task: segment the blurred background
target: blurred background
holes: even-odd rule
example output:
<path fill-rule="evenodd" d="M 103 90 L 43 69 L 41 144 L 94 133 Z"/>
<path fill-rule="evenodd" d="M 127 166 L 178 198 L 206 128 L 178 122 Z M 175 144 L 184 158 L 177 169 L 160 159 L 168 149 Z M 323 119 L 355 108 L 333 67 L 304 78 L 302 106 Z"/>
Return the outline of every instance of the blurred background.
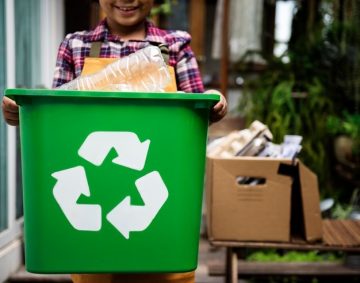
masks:
<path fill-rule="evenodd" d="M 274 136 L 274 142 L 281 142 L 284 134 L 295 134 L 303 136 L 303 148 L 299 157 L 318 177 L 321 199 L 330 202 L 327 217 L 359 219 L 360 149 L 360 1 L 356 0 L 186 0 L 157 0 L 151 19 L 162 28 L 186 30 L 192 35 L 192 46 L 199 63 L 205 87 L 220 89 L 229 101 L 229 113 L 224 120 L 210 127 L 209 138 L 222 137 L 235 129 L 242 129 L 256 119 L 268 126 Z M 96 0 L 0 0 L 0 92 L 7 88 L 50 88 L 59 44 L 66 34 L 95 27 L 104 16 Z M 7 127 L 1 118 L 0 125 L 0 282 L 4 281 L 23 264 L 22 245 L 22 199 L 19 136 L 16 127 Z"/>

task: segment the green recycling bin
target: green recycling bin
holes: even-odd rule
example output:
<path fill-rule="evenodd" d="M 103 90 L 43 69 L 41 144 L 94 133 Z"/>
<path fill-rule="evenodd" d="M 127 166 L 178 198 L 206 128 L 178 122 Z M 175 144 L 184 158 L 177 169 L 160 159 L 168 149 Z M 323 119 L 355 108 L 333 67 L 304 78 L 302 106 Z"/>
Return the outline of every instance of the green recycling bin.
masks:
<path fill-rule="evenodd" d="M 218 95 L 172 93 L 128 93 L 87 91 L 8 89 L 5 94 L 20 104 L 20 125 L 24 202 L 25 263 L 28 271 L 38 273 L 162 272 L 184 272 L 196 269 L 197 261 L 209 110 L 219 99 Z"/>

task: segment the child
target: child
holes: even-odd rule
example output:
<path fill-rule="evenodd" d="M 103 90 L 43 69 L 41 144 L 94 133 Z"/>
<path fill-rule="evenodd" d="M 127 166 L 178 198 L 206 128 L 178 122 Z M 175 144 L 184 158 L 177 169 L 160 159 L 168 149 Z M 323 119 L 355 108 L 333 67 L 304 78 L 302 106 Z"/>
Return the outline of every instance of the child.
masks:
<path fill-rule="evenodd" d="M 73 33 L 66 36 L 59 49 L 56 66 L 53 87 L 57 87 L 72 80 L 80 75 L 87 64 L 85 58 L 91 56 L 106 58 L 119 58 L 130 54 L 151 44 L 166 44 L 169 51 L 169 65 L 174 67 L 176 78 L 177 89 L 184 92 L 203 93 L 204 89 L 196 60 L 189 44 L 191 39 L 190 35 L 185 32 L 177 31 L 168 31 L 159 29 L 146 19 L 150 12 L 155 0 L 99 0 L 102 9 L 106 15 L 106 19 L 101 22 L 94 30 Z M 194 272 L 177 274 L 173 273 L 132 275 L 108 274 L 76 275 L 72 276 L 74 282 L 145 282 L 150 283 L 175 282 L 179 283 L 194 282 Z M 18 125 L 19 121 L 18 114 L 18 107 L 15 102 L 4 96 L 2 106 L 4 117 L 9 125 Z M 227 104 L 225 98 L 220 94 L 221 100 L 212 108 L 210 116 L 211 122 L 216 122 L 223 118 L 227 111 Z M 217 92 L 211 90 L 207 92 Z"/>
<path fill-rule="evenodd" d="M 175 31 L 167 31 L 159 29 L 146 19 L 150 12 L 153 5 L 154 0 L 99 0 L 101 7 L 106 15 L 106 20 L 104 20 L 93 30 L 89 32 L 78 32 L 68 35 L 61 44 L 59 49 L 54 78 L 53 87 L 59 86 L 81 75 L 84 66 L 85 58 L 90 55 L 94 56 L 95 46 L 100 48 L 95 56 L 105 58 L 116 58 L 128 55 L 150 44 L 164 44 L 168 46 L 169 50 L 169 65 L 174 67 L 176 76 L 177 87 L 179 91 L 198 93 L 203 93 L 204 89 L 196 60 L 189 44 L 191 39 L 190 35 L 185 32 Z M 3 97 L 2 108 L 5 119 L 9 125 L 19 125 L 18 108 L 15 102 L 8 98 Z M 211 112 L 210 121 L 214 122 L 218 121 L 224 117 L 227 111 L 227 104 L 225 98 L 219 93 L 221 97 L 220 102 L 215 105 Z M 217 91 L 210 90 L 212 93 Z"/>

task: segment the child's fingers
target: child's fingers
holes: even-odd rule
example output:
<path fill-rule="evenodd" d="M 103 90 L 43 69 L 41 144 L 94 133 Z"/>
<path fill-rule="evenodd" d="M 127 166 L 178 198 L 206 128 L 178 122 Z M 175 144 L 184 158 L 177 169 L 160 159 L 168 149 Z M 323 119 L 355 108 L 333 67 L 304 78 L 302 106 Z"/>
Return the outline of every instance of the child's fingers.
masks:
<path fill-rule="evenodd" d="M 227 102 L 224 96 L 219 91 L 215 90 L 209 90 L 204 93 L 211 94 L 218 94 L 220 97 L 220 101 L 211 109 L 210 120 L 212 122 L 216 122 L 220 120 L 226 115 L 227 111 Z"/>
<path fill-rule="evenodd" d="M 227 111 L 227 103 L 224 97 L 222 95 L 221 98 L 219 102 L 213 107 L 213 111 L 219 115 L 225 116 L 225 115 Z"/>
<path fill-rule="evenodd" d="M 2 105 L 3 111 L 4 111 L 12 113 L 18 113 L 18 106 L 15 101 L 7 97 L 4 97 L 3 100 Z"/>
<path fill-rule="evenodd" d="M 204 92 L 207 94 L 218 94 L 220 96 L 220 100 L 213 108 L 214 111 L 219 111 L 224 108 L 227 109 L 227 103 L 225 97 L 217 90 L 211 89 Z"/>
<path fill-rule="evenodd" d="M 12 120 L 10 119 L 6 119 L 6 123 L 11 126 L 18 126 L 19 124 L 19 120 L 18 119 L 16 120 L 17 119 Z"/>
<path fill-rule="evenodd" d="M 224 97 L 224 96 L 221 95 L 220 97 L 220 101 L 215 105 L 213 109 L 218 112 L 218 111 L 225 110 L 227 107 L 227 103 Z"/>
<path fill-rule="evenodd" d="M 225 107 L 221 108 L 217 111 L 217 113 L 218 115 L 222 117 L 224 117 L 225 116 L 227 112 L 227 108 Z"/>
<path fill-rule="evenodd" d="M 214 111 L 217 112 L 224 108 L 224 105 L 221 101 L 217 103 L 213 108 Z"/>
<path fill-rule="evenodd" d="M 7 121 L 8 119 L 11 120 L 17 120 L 19 115 L 18 113 L 7 112 L 3 115 L 6 116 Z"/>
<path fill-rule="evenodd" d="M 211 112 L 211 114 L 210 118 L 211 122 L 216 122 L 220 120 L 226 115 L 227 111 L 227 106 L 226 102 L 220 102 L 215 105 Z"/>
<path fill-rule="evenodd" d="M 9 125 L 16 126 L 19 124 L 19 109 L 17 104 L 12 100 L 10 98 L 4 97 L 2 103 L 2 107 L 3 115 L 5 120 Z"/>

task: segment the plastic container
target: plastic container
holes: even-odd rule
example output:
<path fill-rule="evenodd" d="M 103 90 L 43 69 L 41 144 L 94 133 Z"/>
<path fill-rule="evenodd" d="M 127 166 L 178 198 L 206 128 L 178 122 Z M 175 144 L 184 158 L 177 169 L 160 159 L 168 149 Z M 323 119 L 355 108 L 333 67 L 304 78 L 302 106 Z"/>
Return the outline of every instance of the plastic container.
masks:
<path fill-rule="evenodd" d="M 96 90 L 119 91 L 144 92 L 149 92 L 160 91 L 167 85 L 170 80 L 170 74 L 167 65 L 163 59 L 161 51 L 158 47 L 152 46 L 148 46 L 122 58 L 117 59 L 116 61 L 108 65 L 102 70 L 92 74 L 80 76 L 73 80 L 60 86 L 58 89 L 65 90 Z"/>
<path fill-rule="evenodd" d="M 150 272 L 178 272 L 194 270 L 197 264 L 205 159 L 209 110 L 219 99 L 218 95 L 165 93 L 126 93 L 83 91 L 7 89 L 6 95 L 16 100 L 20 107 L 20 127 L 24 194 L 25 260 L 27 270 L 37 273 Z"/>

